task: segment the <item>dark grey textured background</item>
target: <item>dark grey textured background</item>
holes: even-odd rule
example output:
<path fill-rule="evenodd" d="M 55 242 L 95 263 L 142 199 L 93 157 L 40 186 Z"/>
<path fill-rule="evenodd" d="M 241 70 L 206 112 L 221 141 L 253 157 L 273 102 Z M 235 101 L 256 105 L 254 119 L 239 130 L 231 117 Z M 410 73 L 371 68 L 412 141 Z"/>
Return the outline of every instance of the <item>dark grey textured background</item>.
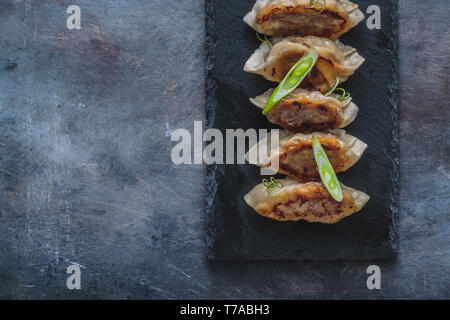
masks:
<path fill-rule="evenodd" d="M 450 35 L 448 31 L 450 4 L 447 0 L 400 0 L 400 176 L 401 191 L 400 214 L 400 255 L 396 261 L 381 263 L 383 290 L 374 292 L 365 289 L 367 263 L 294 263 L 256 262 L 207 264 L 204 253 L 204 167 L 175 167 L 170 161 L 170 129 L 192 128 L 194 120 L 204 120 L 204 3 L 200 0 L 35 1 L 27 0 L 0 0 L 0 298 L 154 298 L 159 299 L 194 298 L 450 298 L 450 216 L 449 111 Z M 65 7 L 76 2 L 82 8 L 82 30 L 68 31 L 65 25 Z M 67 266 L 74 262 L 82 265 L 82 290 L 70 291 L 65 288 Z"/>

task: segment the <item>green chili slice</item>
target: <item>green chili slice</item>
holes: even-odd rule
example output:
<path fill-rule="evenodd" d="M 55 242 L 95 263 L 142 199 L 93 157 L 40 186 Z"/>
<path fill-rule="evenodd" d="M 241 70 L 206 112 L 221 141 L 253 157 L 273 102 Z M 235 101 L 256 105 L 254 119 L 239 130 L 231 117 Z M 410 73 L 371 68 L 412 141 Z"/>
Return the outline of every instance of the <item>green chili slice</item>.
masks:
<path fill-rule="evenodd" d="M 342 189 L 334 170 L 322 146 L 317 138 L 314 135 L 312 138 L 312 142 L 315 159 L 317 164 L 319 173 L 322 181 L 328 191 L 335 200 L 339 202 L 343 202 L 343 194 Z"/>
<path fill-rule="evenodd" d="M 318 58 L 318 54 L 316 50 L 312 49 L 307 53 L 293 66 L 285 77 L 272 94 L 265 106 L 263 113 L 265 115 L 269 112 L 284 98 L 296 89 L 311 71 L 316 63 Z"/>

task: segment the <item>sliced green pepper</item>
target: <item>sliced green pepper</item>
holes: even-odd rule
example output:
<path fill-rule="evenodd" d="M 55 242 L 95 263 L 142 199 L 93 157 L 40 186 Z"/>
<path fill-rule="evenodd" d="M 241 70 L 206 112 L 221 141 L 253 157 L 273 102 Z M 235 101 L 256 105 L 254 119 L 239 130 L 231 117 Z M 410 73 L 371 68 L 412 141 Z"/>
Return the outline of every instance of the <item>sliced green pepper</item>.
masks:
<path fill-rule="evenodd" d="M 318 168 L 319 173 L 322 181 L 328 191 L 335 200 L 339 202 L 343 202 L 343 194 L 342 189 L 334 170 L 322 146 L 317 138 L 314 135 L 312 138 L 312 144 L 315 158 Z"/>
<path fill-rule="evenodd" d="M 297 88 L 310 72 L 316 63 L 318 58 L 318 54 L 316 50 L 312 49 L 302 57 L 290 70 L 283 80 L 274 91 L 265 106 L 263 113 L 265 115 L 269 112 L 284 98 L 291 93 Z"/>

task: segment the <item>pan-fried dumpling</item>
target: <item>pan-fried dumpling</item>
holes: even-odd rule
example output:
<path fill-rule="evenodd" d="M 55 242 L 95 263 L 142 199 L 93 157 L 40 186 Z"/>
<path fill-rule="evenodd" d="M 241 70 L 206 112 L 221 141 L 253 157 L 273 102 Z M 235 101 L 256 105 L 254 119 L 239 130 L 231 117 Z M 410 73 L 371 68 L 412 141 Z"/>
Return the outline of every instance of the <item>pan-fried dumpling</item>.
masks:
<path fill-rule="evenodd" d="M 319 92 L 302 89 L 298 88 L 280 102 L 267 114 L 267 118 L 270 122 L 278 125 L 292 132 L 300 132 L 311 129 L 318 130 L 343 128 L 353 122 L 357 115 L 359 110 L 357 106 L 353 103 L 351 97 L 342 102 L 337 100 L 338 94 L 332 94 L 329 96 L 325 96 Z M 270 89 L 265 93 L 255 98 L 251 98 L 250 101 L 259 108 L 263 109 L 274 90 Z"/>
<path fill-rule="evenodd" d="M 268 80 L 276 82 L 281 82 L 292 67 L 299 59 L 311 49 L 315 49 L 318 53 L 319 57 L 315 66 L 309 75 L 300 85 L 305 88 L 315 88 L 319 90 L 323 93 L 331 89 L 338 79 L 340 84 L 345 82 L 361 65 L 366 60 L 358 54 L 354 48 L 342 44 L 339 40 L 335 41 L 327 39 L 310 36 L 306 37 L 293 37 L 271 39 L 273 46 L 271 49 L 265 42 L 260 46 L 245 64 L 244 71 L 261 75 Z"/>
<path fill-rule="evenodd" d="M 338 202 L 333 199 L 322 183 L 318 182 L 312 182 L 301 184 L 290 178 L 278 181 L 283 183 L 283 189 L 275 194 L 268 193 L 264 184 L 260 184 L 244 197 L 246 203 L 261 215 L 279 221 L 295 221 L 304 220 L 310 222 L 317 222 L 327 224 L 335 224 L 344 218 L 353 214 L 361 210 L 370 198 L 367 194 L 342 185 L 343 197 L 343 202 Z"/>
<path fill-rule="evenodd" d="M 336 173 L 342 172 L 346 171 L 359 161 L 368 145 L 356 138 L 348 134 L 342 129 L 324 131 L 305 134 L 299 133 L 292 133 L 284 130 L 280 131 L 280 139 L 278 148 L 274 148 L 271 143 L 271 134 L 251 148 L 246 156 L 247 161 L 252 164 L 271 170 L 275 166 L 278 160 L 278 172 L 289 176 L 300 182 L 316 181 L 320 181 L 320 177 L 314 155 L 312 145 L 312 136 L 314 135 L 319 141 L 323 147 Z M 259 158 L 259 155 L 265 146 L 268 153 Z"/>
<path fill-rule="evenodd" d="M 364 14 L 358 9 L 358 5 L 346 0 L 319 0 L 315 5 L 311 5 L 311 0 L 257 0 L 251 12 L 245 16 L 244 21 L 259 33 L 275 36 L 300 35 L 310 35 L 329 38 L 334 40 L 360 23 L 364 18 Z"/>

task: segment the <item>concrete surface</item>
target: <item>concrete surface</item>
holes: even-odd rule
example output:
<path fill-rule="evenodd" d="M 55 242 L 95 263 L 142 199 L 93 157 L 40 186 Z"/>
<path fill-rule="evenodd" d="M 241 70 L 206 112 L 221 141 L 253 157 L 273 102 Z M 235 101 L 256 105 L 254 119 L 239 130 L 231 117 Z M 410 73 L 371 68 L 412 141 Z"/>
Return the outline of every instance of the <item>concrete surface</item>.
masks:
<path fill-rule="evenodd" d="M 374 292 L 366 288 L 366 263 L 277 263 L 271 262 L 207 263 L 204 254 L 204 167 L 176 167 L 170 161 L 170 131 L 176 128 L 192 129 L 194 120 L 204 120 L 204 3 L 199 0 L 101 0 L 95 1 L 1 0 L 0 8 L 0 298 L 29 299 L 131 298 L 148 299 L 200 298 L 267 299 L 328 298 L 450 298 L 450 249 L 449 206 L 450 176 L 449 111 L 450 36 L 447 32 L 450 4 L 447 0 L 424 1 L 400 0 L 400 158 L 401 162 L 400 255 L 396 261 L 379 263 L 382 270 L 382 290 Z M 66 268 L 73 263 L 82 265 L 82 289 L 71 291 L 66 288 Z M 65 9 L 72 4 L 78 4 L 82 11 L 82 30 L 67 30 Z"/>

